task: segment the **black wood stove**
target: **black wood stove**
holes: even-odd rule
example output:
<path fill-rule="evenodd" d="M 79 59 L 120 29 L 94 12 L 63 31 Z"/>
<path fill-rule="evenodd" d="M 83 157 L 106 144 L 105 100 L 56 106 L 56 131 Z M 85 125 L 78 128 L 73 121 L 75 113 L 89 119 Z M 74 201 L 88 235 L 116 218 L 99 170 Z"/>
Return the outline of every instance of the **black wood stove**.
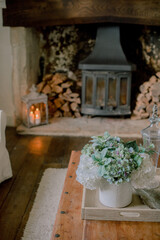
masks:
<path fill-rule="evenodd" d="M 119 26 L 104 26 L 98 28 L 95 46 L 91 54 L 85 59 L 79 63 L 79 67 L 82 71 L 82 106 L 81 110 L 82 114 L 95 115 L 111 116 L 122 115 L 131 115 L 130 106 L 131 84 L 131 72 L 136 69 L 135 65 L 128 62 L 125 56 L 121 46 L 120 39 L 120 30 Z"/>

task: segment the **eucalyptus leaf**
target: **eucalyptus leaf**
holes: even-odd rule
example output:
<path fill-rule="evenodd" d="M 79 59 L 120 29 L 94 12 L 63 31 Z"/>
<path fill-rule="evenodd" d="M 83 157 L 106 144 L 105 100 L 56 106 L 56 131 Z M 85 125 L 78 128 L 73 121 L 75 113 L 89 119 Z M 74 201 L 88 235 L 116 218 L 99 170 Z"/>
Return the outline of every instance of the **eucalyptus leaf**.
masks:
<path fill-rule="evenodd" d="M 112 159 L 110 158 L 105 158 L 104 161 L 104 165 L 106 165 L 110 164 Z"/>
<path fill-rule="evenodd" d="M 104 164 L 103 166 L 102 164 L 99 168 L 99 172 L 100 176 L 103 176 L 106 172 Z"/>
<path fill-rule="evenodd" d="M 125 142 L 125 147 L 130 148 L 132 147 L 137 153 L 139 149 L 138 150 L 138 146 L 136 142 L 137 141 L 130 141 L 126 143 Z"/>
<path fill-rule="evenodd" d="M 106 156 L 108 149 L 109 148 L 104 148 L 101 152 L 101 157 L 104 158 Z"/>
<path fill-rule="evenodd" d="M 142 162 L 142 158 L 139 157 L 137 161 L 138 167 L 140 166 Z"/>

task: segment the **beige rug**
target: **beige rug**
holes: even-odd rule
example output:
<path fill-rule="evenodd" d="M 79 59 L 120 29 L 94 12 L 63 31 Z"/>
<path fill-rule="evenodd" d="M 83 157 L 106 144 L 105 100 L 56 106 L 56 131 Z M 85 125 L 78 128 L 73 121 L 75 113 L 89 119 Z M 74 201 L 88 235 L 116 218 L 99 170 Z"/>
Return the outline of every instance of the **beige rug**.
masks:
<path fill-rule="evenodd" d="M 46 169 L 41 180 L 31 212 L 23 234 L 22 240 L 50 240 L 57 211 L 60 198 L 67 170 L 68 169 L 61 169 L 50 168 Z"/>
<path fill-rule="evenodd" d="M 21 125 L 17 127 L 17 131 L 19 134 L 26 135 L 39 135 L 60 136 L 84 136 L 103 135 L 104 132 L 107 131 L 112 135 L 116 136 L 125 137 L 141 138 L 141 130 L 146 127 L 150 124 L 148 120 L 148 119 L 139 120 L 129 119 L 114 118 L 100 117 L 89 118 L 89 117 L 84 116 L 80 118 L 69 118 L 65 117 L 61 118 L 56 118 L 50 119 L 49 124 L 40 126 L 37 126 L 32 128 L 28 128 L 23 125 Z"/>

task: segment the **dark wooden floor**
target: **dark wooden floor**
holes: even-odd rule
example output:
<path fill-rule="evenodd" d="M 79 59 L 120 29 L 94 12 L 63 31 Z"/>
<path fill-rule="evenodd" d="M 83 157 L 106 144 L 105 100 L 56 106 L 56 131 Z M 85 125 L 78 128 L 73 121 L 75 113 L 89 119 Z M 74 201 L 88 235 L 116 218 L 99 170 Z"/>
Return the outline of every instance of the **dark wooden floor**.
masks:
<path fill-rule="evenodd" d="M 35 196 L 37 188 L 43 173 L 45 169 L 50 167 L 57 168 L 64 168 L 68 166 L 70 155 L 72 150 L 81 150 L 84 145 L 88 142 L 89 138 L 83 137 L 71 137 L 37 136 L 27 136 L 17 135 L 15 128 L 6 128 L 6 145 L 9 152 L 13 172 L 13 176 L 11 179 L 4 182 L 0 184 L 0 240 L 17 240 L 21 239 L 23 232 L 24 227 L 27 221 Z"/>

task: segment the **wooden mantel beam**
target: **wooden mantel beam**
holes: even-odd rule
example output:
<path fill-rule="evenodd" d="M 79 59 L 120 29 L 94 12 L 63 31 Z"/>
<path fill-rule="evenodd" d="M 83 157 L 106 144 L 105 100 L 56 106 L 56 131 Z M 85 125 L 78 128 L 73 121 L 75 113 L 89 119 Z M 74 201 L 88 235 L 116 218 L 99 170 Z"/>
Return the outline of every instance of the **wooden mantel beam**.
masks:
<path fill-rule="evenodd" d="M 30 27 L 62 25 L 71 24 L 78 24 L 99 23 L 106 22 L 125 23 L 147 25 L 160 26 L 160 0 L 29 0 L 25 1 L 21 0 L 6 0 L 7 9 L 3 9 L 3 26 L 21 26 Z"/>

